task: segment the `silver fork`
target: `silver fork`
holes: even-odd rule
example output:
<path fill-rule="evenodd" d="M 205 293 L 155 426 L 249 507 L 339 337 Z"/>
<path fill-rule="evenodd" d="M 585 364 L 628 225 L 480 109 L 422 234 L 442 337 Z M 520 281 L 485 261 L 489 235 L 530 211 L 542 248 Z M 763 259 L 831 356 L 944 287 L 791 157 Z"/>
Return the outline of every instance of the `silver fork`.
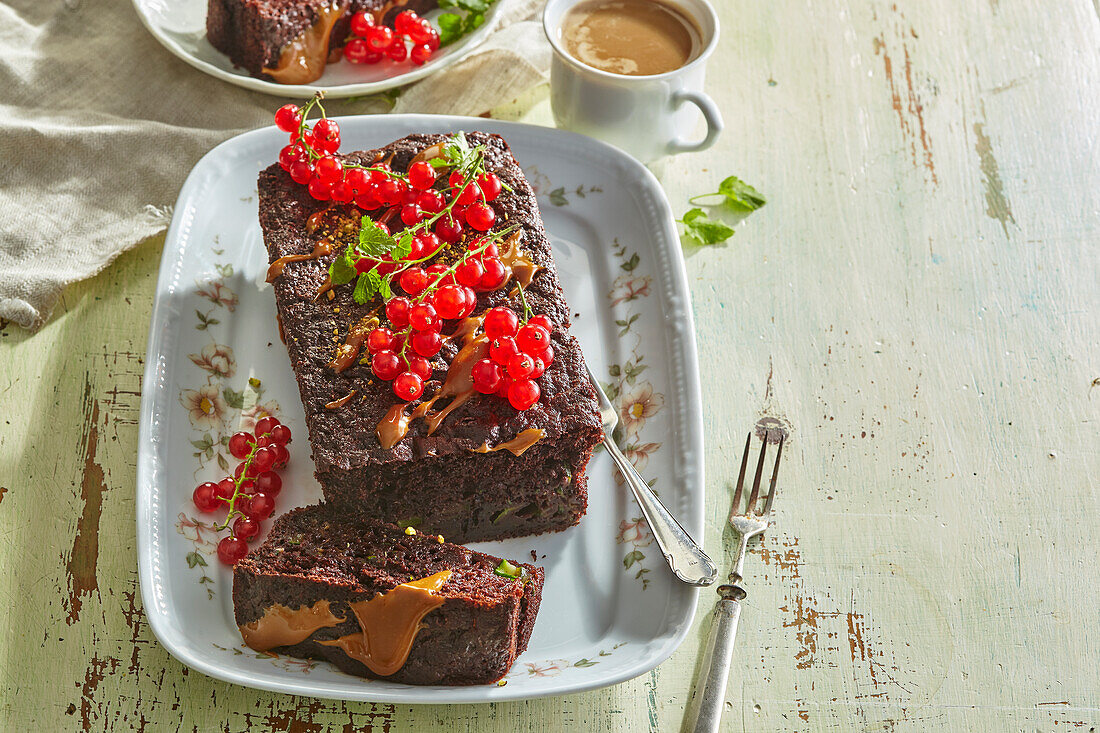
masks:
<path fill-rule="evenodd" d="M 744 564 L 749 540 L 763 533 L 767 528 L 776 491 L 776 483 L 785 436 L 780 439 L 766 499 L 762 510 L 756 512 L 768 443 L 766 431 L 756 468 L 752 488 L 743 513 L 739 511 L 752 440 L 751 431 L 746 442 L 732 506 L 728 521 L 740 537 L 740 544 L 734 567 L 728 578 L 728 582 L 716 588 L 720 598 L 716 605 L 709 643 L 708 658 L 704 663 L 699 685 L 692 696 L 700 698 L 694 728 L 695 733 L 711 733 L 719 730 L 737 626 L 741 609 L 740 602 L 748 595 L 739 585 L 743 579 Z"/>
<path fill-rule="evenodd" d="M 601 416 L 604 432 L 604 444 L 629 486 L 672 572 L 683 582 L 697 586 L 707 586 L 714 582 L 718 574 L 717 567 L 666 508 L 615 443 L 612 434 L 618 423 L 618 415 L 589 367 L 589 377 L 599 399 Z"/>

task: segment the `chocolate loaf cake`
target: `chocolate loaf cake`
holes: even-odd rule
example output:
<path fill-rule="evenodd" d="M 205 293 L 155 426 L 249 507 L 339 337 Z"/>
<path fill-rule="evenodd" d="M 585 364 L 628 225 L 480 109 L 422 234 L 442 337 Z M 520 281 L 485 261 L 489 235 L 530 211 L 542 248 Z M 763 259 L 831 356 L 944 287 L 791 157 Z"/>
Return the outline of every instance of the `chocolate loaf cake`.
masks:
<path fill-rule="evenodd" d="M 516 564 L 445 542 L 441 538 L 378 522 L 349 521 L 345 513 L 323 504 L 294 510 L 276 520 L 265 543 L 235 566 L 233 595 L 235 619 L 247 644 L 255 650 L 330 661 L 346 673 L 410 684 L 484 684 L 500 680 L 527 646 L 541 599 L 543 570 L 527 564 Z"/>
<path fill-rule="evenodd" d="M 290 84 L 301 84 L 313 81 L 321 75 L 327 62 L 336 61 L 350 31 L 350 18 L 357 11 L 373 12 L 378 22 L 392 25 L 394 17 L 404 9 L 423 12 L 437 7 L 437 0 L 280 0 L 208 0 L 207 37 L 214 48 L 228 56 L 235 65 L 245 69 L 253 76 Z"/>
<path fill-rule="evenodd" d="M 512 255 L 525 261 L 533 275 L 521 292 L 514 284 L 478 294 L 472 318 L 444 324 L 444 349 L 433 359 L 423 395 L 404 411 L 390 384 L 374 376 L 363 340 L 363 325 L 383 311 L 380 297 L 361 305 L 355 301 L 351 284 L 328 289 L 329 264 L 358 233 L 363 212 L 354 205 L 317 201 L 276 164 L 261 172 L 258 183 L 260 220 L 269 257 L 279 319 L 305 410 L 316 473 L 327 500 L 352 516 L 406 524 L 459 542 L 495 539 L 564 529 L 577 523 L 587 508 L 586 467 L 594 446 L 603 438 L 597 405 L 578 342 L 569 332 L 570 316 L 534 195 L 502 137 L 477 132 L 466 135 L 471 146 L 483 146 L 485 168 L 500 177 L 504 190 L 491 204 L 496 216 L 495 229 L 514 228 L 509 238 Z M 506 305 L 520 311 L 525 302 L 532 312 L 548 316 L 554 324 L 550 335 L 554 358 L 537 380 L 542 396 L 530 409 L 516 410 L 507 399 L 470 390 L 468 365 L 465 392 L 448 391 L 455 375 L 450 368 L 463 349 L 459 331 L 491 307 Z M 448 136 L 416 134 L 379 149 L 344 156 L 345 163 L 388 161 L 394 171 L 405 171 L 416 154 L 443 143 Z M 442 261 L 467 246 L 464 240 L 439 252 Z M 333 365 L 338 352 L 347 368 L 338 372 Z"/>

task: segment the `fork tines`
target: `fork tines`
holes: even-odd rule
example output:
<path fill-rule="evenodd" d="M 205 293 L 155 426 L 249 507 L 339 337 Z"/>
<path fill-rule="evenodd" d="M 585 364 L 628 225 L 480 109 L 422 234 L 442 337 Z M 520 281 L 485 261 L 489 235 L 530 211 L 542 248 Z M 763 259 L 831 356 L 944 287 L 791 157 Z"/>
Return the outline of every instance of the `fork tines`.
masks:
<path fill-rule="evenodd" d="M 771 476 L 768 493 L 762 510 L 758 512 L 754 510 L 759 499 L 761 482 L 768 446 L 766 437 L 763 441 L 756 467 L 751 491 L 743 515 L 769 516 L 773 504 L 780 461 L 786 436 L 781 436 Z M 747 437 L 731 510 L 731 514 L 742 514 L 740 510 L 746 472 L 752 440 L 751 431 Z"/>

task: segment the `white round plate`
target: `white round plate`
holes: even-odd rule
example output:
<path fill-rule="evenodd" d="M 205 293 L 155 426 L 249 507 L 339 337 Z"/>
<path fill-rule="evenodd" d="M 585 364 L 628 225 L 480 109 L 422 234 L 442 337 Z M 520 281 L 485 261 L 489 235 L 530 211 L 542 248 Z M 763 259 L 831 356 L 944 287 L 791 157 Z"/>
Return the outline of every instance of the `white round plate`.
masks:
<path fill-rule="evenodd" d="M 453 44 L 437 51 L 427 63 L 418 67 L 408 61 L 397 63 L 386 61 L 373 65 L 356 65 L 343 60 L 327 67 L 324 73 L 315 83 L 300 85 L 290 85 L 254 78 L 245 70 L 235 67 L 227 56 L 216 50 L 206 38 L 207 0 L 133 0 L 134 7 L 143 23 L 156 39 L 170 51 L 190 65 L 213 76 L 241 87 L 278 96 L 305 98 L 311 97 L 319 90 L 324 90 L 328 98 L 336 98 L 377 93 L 416 81 L 444 68 L 460 59 L 486 40 L 491 33 L 504 0 L 498 0 L 490 8 L 482 25 Z M 442 11 L 436 10 L 424 15 L 433 21 Z"/>

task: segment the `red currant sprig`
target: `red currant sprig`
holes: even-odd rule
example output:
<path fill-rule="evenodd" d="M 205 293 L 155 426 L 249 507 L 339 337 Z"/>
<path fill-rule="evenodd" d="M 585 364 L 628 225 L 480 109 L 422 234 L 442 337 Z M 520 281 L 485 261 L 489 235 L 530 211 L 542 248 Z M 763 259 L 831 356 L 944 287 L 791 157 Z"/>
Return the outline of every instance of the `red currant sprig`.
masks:
<path fill-rule="evenodd" d="M 529 408 L 538 401 L 541 392 L 536 379 L 541 376 L 554 359 L 554 352 L 549 340 L 554 322 L 546 315 L 534 315 L 521 325 L 519 317 L 512 309 L 501 306 L 489 310 L 486 314 L 483 328 L 486 336 L 490 339 L 489 358 L 482 359 L 473 366 L 472 375 L 474 388 L 484 394 L 493 394 L 507 399 L 514 408 L 521 411 Z"/>
<path fill-rule="evenodd" d="M 237 432 L 228 439 L 229 452 L 241 461 L 231 477 L 226 477 L 217 482 L 207 482 L 200 485 L 193 491 L 193 501 L 200 511 L 210 513 L 226 507 L 227 514 L 223 522 L 214 526 L 215 531 L 222 531 L 232 526 L 229 536 L 222 538 L 217 547 L 218 558 L 226 565 L 234 565 L 248 554 L 247 541 L 257 537 L 261 529 L 261 521 L 271 516 L 275 507 L 275 500 L 282 488 L 282 481 L 276 470 L 284 468 L 290 459 L 286 446 L 292 438 L 290 429 L 271 416 L 266 416 L 257 421 L 253 433 Z"/>
<path fill-rule="evenodd" d="M 441 42 L 439 34 L 427 20 L 421 18 L 414 11 L 406 10 L 396 16 L 393 29 L 387 26 L 377 24 L 372 14 L 362 11 L 355 13 L 351 19 L 351 36 L 344 47 L 344 56 L 349 62 L 359 64 L 376 64 L 387 58 L 394 62 L 402 62 L 408 59 L 415 65 L 423 65 L 440 46 Z"/>

